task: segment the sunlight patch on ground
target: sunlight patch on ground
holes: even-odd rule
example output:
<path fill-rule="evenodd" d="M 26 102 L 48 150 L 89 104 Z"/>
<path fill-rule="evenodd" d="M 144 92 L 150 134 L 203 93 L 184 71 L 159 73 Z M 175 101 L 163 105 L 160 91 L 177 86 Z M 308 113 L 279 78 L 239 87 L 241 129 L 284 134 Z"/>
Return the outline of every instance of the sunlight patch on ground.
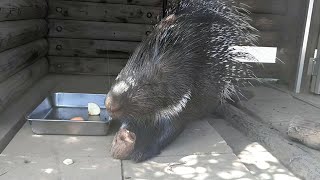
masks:
<path fill-rule="evenodd" d="M 238 156 L 241 162 L 245 164 L 248 167 L 250 167 L 250 172 L 258 177 L 262 180 L 298 180 L 298 178 L 297 178 L 287 170 L 281 168 L 282 166 L 278 160 L 262 146 L 255 142 L 254 143 L 247 145 L 243 150 Z"/>
<path fill-rule="evenodd" d="M 48 169 L 41 169 L 41 171 L 46 173 L 49 174 L 53 173 L 54 171 L 54 169 L 50 168 L 46 168 Z"/>
<path fill-rule="evenodd" d="M 65 139 L 64 142 L 68 144 L 76 143 L 80 141 L 77 137 L 69 137 Z"/>

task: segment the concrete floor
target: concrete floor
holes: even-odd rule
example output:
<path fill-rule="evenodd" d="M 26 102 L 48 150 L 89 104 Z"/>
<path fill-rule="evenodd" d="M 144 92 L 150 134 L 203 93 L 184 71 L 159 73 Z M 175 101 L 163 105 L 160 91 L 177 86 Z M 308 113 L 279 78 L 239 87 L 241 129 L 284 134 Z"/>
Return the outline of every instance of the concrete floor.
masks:
<path fill-rule="evenodd" d="M 109 151 L 114 133 L 100 137 L 78 136 L 34 135 L 31 130 L 30 126 L 27 122 L 2 153 L 0 157 L 0 179 L 21 179 L 26 176 L 29 179 L 68 179 L 80 180 L 95 179 L 127 179 L 233 179 L 255 179 L 252 175 L 233 153 L 231 149 L 216 131 L 209 125 L 207 119 L 190 124 L 184 133 L 171 145 L 157 157 L 149 161 L 137 164 L 130 161 L 122 161 L 111 159 Z M 62 163 L 65 158 L 70 158 L 74 160 L 74 164 L 67 166 Z"/>
<path fill-rule="evenodd" d="M 8 180 L 23 179 L 42 179 L 47 180 L 64 179 L 68 180 L 95 179 L 187 179 L 201 180 L 210 179 L 240 179 L 244 180 L 263 179 L 291 180 L 296 178 L 269 153 L 261 146 L 249 140 L 238 131 L 231 127 L 222 120 L 215 118 L 210 118 L 194 122 L 168 147 L 157 157 L 146 162 L 137 164 L 130 161 L 122 161 L 111 159 L 109 151 L 112 139 L 117 127 L 113 127 L 109 135 L 100 137 L 76 136 L 56 136 L 52 135 L 44 136 L 34 135 L 26 122 L 0 155 L 0 179 Z M 50 75 L 42 80 L 27 92 L 0 115 L 0 140 L 8 137 L 19 124 L 23 124 L 23 116 L 51 92 L 60 92 L 106 93 L 109 85 L 113 78 L 108 79 L 104 77 Z M 74 160 L 74 164 L 67 166 L 61 162 L 68 157 Z M 19 114 L 12 108 L 19 108 Z"/>
<path fill-rule="evenodd" d="M 281 87 L 279 90 L 273 88 L 261 86 L 262 87 L 253 87 L 248 89 L 253 92 L 255 96 L 248 101 L 242 101 L 240 105 L 249 111 L 261 121 L 273 127 L 281 133 L 284 138 L 289 139 L 287 132 L 289 125 L 291 121 L 304 121 L 319 122 L 320 112 L 320 106 L 318 106 L 320 100 L 319 96 L 313 95 L 293 95 Z M 296 145 L 308 152 L 313 156 L 320 159 L 320 152 L 302 145 Z"/>

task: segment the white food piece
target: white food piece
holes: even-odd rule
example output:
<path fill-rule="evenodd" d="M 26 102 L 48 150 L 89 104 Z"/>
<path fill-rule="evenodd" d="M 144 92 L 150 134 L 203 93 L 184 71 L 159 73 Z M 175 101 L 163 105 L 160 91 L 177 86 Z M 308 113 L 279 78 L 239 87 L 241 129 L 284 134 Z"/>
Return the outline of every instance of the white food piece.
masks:
<path fill-rule="evenodd" d="M 74 163 L 75 162 L 71 159 L 66 159 L 62 162 L 66 165 L 70 165 Z"/>
<path fill-rule="evenodd" d="M 94 116 L 100 115 L 100 111 L 101 112 L 100 108 L 97 104 L 93 103 L 88 103 L 88 114 Z"/>

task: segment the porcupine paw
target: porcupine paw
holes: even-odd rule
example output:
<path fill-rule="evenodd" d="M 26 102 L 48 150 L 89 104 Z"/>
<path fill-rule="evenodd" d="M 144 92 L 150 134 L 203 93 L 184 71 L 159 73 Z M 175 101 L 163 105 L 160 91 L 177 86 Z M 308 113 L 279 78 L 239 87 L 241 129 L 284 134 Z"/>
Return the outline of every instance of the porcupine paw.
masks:
<path fill-rule="evenodd" d="M 135 149 L 133 153 L 131 154 L 130 159 L 136 162 L 142 162 L 151 158 L 152 158 L 157 155 L 160 154 L 160 149 L 156 143 L 152 143 L 142 148 L 139 148 Z"/>
<path fill-rule="evenodd" d="M 113 158 L 122 160 L 129 159 L 134 149 L 136 139 L 136 135 L 132 132 L 126 129 L 120 129 L 116 134 L 113 140 L 111 150 L 111 154 Z"/>

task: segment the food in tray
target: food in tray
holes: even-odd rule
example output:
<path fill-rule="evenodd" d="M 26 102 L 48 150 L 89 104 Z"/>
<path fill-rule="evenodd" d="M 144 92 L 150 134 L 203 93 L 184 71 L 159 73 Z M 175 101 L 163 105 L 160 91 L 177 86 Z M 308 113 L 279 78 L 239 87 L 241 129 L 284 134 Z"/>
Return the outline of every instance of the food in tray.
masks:
<path fill-rule="evenodd" d="M 88 103 L 88 114 L 92 116 L 96 116 L 100 115 L 101 110 L 100 109 L 99 105 L 98 105 L 94 103 Z"/>
<path fill-rule="evenodd" d="M 69 120 L 78 121 L 84 121 L 84 118 L 80 117 L 74 117 Z"/>

